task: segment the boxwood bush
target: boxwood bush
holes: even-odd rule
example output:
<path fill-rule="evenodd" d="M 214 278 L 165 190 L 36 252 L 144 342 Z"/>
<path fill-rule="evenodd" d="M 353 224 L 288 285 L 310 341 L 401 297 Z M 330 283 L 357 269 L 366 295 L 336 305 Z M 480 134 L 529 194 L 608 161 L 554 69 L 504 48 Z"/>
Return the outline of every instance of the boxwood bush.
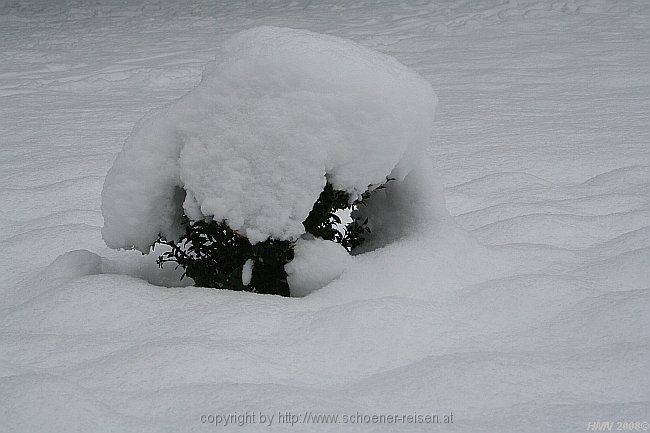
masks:
<path fill-rule="evenodd" d="M 160 235 L 156 243 L 167 245 L 170 249 L 158 257 L 157 262 L 161 269 L 165 263 L 172 262 L 183 268 L 184 272 L 181 278 L 191 277 L 197 286 L 290 296 L 290 292 L 284 266 L 293 259 L 294 241 L 270 239 L 252 245 L 248 239 L 230 228 L 225 222 L 209 219 L 193 221 L 183 215 L 185 232 L 178 241 L 168 240 Z M 364 206 L 366 201 L 374 191 L 385 187 L 386 183 L 376 186 L 370 185 L 367 190 L 358 200 L 351 202 L 348 192 L 334 189 L 331 184 L 327 183 L 304 222 L 306 232 L 323 239 L 337 242 L 343 245 L 348 251 L 352 251 L 362 243 L 369 232 L 368 219 L 354 219 L 344 227 L 336 212 L 347 209 L 351 211 L 360 206 Z M 242 278 L 245 264 L 250 259 L 253 265 L 251 279 Z M 387 182 L 394 180 L 387 178 Z"/>

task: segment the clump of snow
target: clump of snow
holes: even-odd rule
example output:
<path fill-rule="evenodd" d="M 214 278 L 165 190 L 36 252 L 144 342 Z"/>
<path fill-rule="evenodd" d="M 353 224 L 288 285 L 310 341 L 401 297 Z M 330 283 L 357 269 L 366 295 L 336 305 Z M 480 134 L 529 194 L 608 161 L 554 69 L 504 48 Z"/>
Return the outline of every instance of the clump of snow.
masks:
<path fill-rule="evenodd" d="M 109 246 L 115 248 L 135 248 L 146 253 L 160 233 L 171 240 L 179 235 L 182 211 L 193 220 L 211 216 L 245 235 L 254 243 L 268 238 L 295 239 L 305 232 L 302 224 L 327 181 L 357 198 L 371 184 L 384 183 L 388 175 L 400 181 L 412 171 L 429 141 L 437 98 L 428 82 L 393 58 L 341 38 L 288 28 L 260 27 L 238 33 L 227 41 L 216 64 L 207 69 L 200 84 L 189 93 L 169 106 L 145 117 L 130 135 L 107 176 L 102 194 L 103 236 Z"/>
<path fill-rule="evenodd" d="M 59 256 L 49 265 L 45 268 L 41 275 L 42 279 L 52 282 L 61 281 L 65 281 L 83 276 L 101 274 L 104 270 L 103 259 L 98 255 L 86 250 L 73 250 L 65 253 Z"/>
<path fill-rule="evenodd" d="M 321 288 L 338 278 L 351 263 L 351 257 L 343 246 L 335 242 L 316 238 L 311 239 L 301 239 L 297 241 L 294 251 L 294 259 L 285 266 L 288 282 L 292 296 L 301 297 Z"/>
<path fill-rule="evenodd" d="M 252 278 L 253 264 L 253 260 L 251 259 L 247 259 L 242 268 L 242 284 L 247 287 L 250 283 Z"/>

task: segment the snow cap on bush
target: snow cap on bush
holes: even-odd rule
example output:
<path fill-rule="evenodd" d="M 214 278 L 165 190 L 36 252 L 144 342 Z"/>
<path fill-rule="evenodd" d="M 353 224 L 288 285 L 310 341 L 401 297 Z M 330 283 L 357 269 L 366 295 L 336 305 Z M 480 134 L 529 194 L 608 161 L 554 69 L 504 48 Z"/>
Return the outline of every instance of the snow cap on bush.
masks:
<path fill-rule="evenodd" d="M 393 58 L 341 38 L 288 28 L 259 27 L 239 33 L 227 41 L 217 62 L 207 69 L 200 84 L 185 96 L 170 105 L 147 116 L 136 126 L 107 176 L 102 194 L 102 209 L 105 223 L 102 233 L 107 245 L 116 248 L 136 248 L 147 253 L 160 234 L 174 240 L 182 231 L 180 225 L 182 213 L 195 220 L 211 216 L 247 236 L 253 244 L 269 237 L 285 240 L 298 238 L 305 230 L 302 224 L 327 181 L 356 198 L 371 184 L 382 184 L 388 176 L 401 180 L 412 170 L 429 140 L 436 102 L 436 97 L 429 84 L 416 73 Z"/>

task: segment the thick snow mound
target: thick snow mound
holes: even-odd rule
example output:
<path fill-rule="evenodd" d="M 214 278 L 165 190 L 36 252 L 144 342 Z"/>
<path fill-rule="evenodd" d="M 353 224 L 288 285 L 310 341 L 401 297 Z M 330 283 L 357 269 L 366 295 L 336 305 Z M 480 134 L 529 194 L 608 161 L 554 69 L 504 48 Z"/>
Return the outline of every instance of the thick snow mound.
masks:
<path fill-rule="evenodd" d="M 305 296 L 325 286 L 340 276 L 350 264 L 351 257 L 343 246 L 335 242 L 317 238 L 312 239 L 300 239 L 296 244 L 293 260 L 285 266 L 288 282 L 292 296 Z"/>
<path fill-rule="evenodd" d="M 370 184 L 384 183 L 388 175 L 401 181 L 411 170 L 429 141 L 437 97 L 428 82 L 393 58 L 340 38 L 287 28 L 259 27 L 239 33 L 227 41 L 218 62 L 206 70 L 199 86 L 166 108 L 150 114 L 134 129 L 107 176 L 102 195 L 102 207 L 105 223 L 102 233 L 107 245 L 116 248 L 135 248 L 146 252 L 160 233 L 169 238 L 177 237 L 182 209 L 193 220 L 213 215 L 255 242 L 268 238 L 295 239 L 305 232 L 302 224 L 327 181 L 355 196 L 364 192 Z"/>

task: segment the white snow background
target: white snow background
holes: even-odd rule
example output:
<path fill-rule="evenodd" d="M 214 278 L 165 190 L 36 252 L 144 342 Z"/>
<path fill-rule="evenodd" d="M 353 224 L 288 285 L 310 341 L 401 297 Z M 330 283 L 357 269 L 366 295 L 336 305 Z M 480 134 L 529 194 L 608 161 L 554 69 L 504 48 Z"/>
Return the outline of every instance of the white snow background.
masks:
<path fill-rule="evenodd" d="M 650 2 L 634 1 L 279 2 L 52 1 L 0 2 L 0 432 L 109 432 L 262 431 L 260 424 L 226 427 L 201 423 L 201 415 L 252 411 L 337 414 L 454 413 L 454 424 L 272 425 L 274 431 L 354 431 L 585 432 L 590 421 L 650 422 Z M 338 280 L 300 299 L 175 286 L 178 275 L 157 269 L 154 255 L 112 250 L 102 240 L 101 192 L 105 176 L 136 123 L 151 110 L 161 108 L 195 88 L 205 65 L 219 55 L 223 42 L 236 32 L 261 25 L 300 28 L 346 38 L 393 57 L 425 77 L 439 97 L 428 156 L 440 175 L 450 219 L 406 234 L 373 251 L 353 257 Z"/>

